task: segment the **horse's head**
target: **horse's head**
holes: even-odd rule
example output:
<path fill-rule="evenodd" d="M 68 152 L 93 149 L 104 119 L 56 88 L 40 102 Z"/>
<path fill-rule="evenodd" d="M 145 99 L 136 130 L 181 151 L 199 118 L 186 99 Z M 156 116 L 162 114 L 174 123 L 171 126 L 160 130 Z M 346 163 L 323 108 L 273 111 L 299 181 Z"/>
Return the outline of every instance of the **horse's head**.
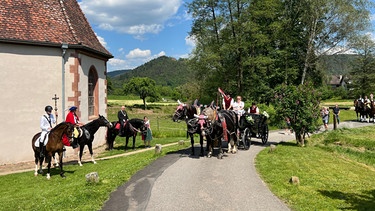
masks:
<path fill-rule="evenodd" d="M 99 119 L 98 117 L 100 124 L 100 126 L 105 126 L 109 128 L 111 128 L 113 126 L 112 123 L 107 120 L 104 116 L 100 115 L 99 114 Z"/>
<path fill-rule="evenodd" d="M 184 120 L 186 116 L 186 111 L 187 109 L 185 104 L 179 104 L 172 118 L 173 121 L 175 122 L 180 120 Z"/>
<path fill-rule="evenodd" d="M 58 134 L 59 137 L 61 137 L 65 134 L 69 139 L 69 142 L 72 143 L 73 143 L 74 133 L 74 125 L 68 122 L 63 122 L 55 126 L 51 131 L 51 133 L 55 133 Z"/>

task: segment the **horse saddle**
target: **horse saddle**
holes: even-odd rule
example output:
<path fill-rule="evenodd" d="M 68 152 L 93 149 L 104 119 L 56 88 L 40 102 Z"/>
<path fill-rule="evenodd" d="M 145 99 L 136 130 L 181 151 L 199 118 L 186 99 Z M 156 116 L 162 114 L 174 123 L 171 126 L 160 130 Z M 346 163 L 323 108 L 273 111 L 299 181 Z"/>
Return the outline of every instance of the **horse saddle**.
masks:
<path fill-rule="evenodd" d="M 42 141 L 42 136 L 41 136 L 36 140 L 34 144 L 36 146 L 34 147 L 38 147 L 40 146 L 40 142 L 41 144 L 42 142 L 45 147 L 48 142 L 48 137 L 50 132 L 48 130 L 47 134 L 46 132 L 43 138 L 43 139 Z"/>

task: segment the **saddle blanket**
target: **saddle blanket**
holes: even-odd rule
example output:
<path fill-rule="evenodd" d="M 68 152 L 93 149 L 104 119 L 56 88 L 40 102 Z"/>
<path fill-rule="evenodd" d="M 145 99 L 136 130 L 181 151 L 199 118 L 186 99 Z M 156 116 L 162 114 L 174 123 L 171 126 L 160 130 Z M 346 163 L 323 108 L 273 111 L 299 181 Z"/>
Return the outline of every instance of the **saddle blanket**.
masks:
<path fill-rule="evenodd" d="M 40 142 L 42 141 L 44 146 L 47 146 L 45 145 L 49 142 L 48 141 L 49 132 L 47 132 L 44 136 L 44 141 L 40 139 L 43 137 L 41 136 L 36 140 L 34 144 L 36 146 L 34 147 L 39 147 L 40 146 Z"/>

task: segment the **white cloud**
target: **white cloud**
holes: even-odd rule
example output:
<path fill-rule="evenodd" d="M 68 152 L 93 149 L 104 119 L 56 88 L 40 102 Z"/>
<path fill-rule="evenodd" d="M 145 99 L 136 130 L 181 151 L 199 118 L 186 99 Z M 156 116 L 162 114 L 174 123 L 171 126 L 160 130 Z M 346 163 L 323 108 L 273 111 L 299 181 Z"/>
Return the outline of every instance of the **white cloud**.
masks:
<path fill-rule="evenodd" d="M 125 33 L 135 35 L 140 35 L 148 33 L 152 33 L 156 34 L 163 30 L 165 22 L 175 15 L 182 4 L 182 0 L 153 0 L 151 1 L 143 0 L 81 0 L 80 6 L 85 14 L 92 24 L 97 25 L 102 29 L 107 30 L 113 30 L 121 33 Z"/>
<path fill-rule="evenodd" d="M 127 60 L 128 59 L 133 59 L 142 58 L 149 57 L 151 55 L 151 51 L 149 50 L 142 50 L 138 48 L 135 49 L 129 52 L 130 53 L 126 55 Z"/>
<path fill-rule="evenodd" d="M 191 49 L 195 48 L 196 44 L 196 40 L 194 36 L 186 36 L 185 39 L 185 44 L 191 48 Z"/>
<path fill-rule="evenodd" d="M 108 61 L 108 71 L 120 70 L 127 69 L 133 69 L 149 61 L 157 58 L 161 56 L 165 56 L 165 52 L 163 51 L 160 52 L 154 55 L 151 55 L 151 51 L 149 50 L 140 50 L 139 48 L 135 48 L 137 49 L 132 50 L 126 55 L 124 59 L 113 58 Z"/>
<path fill-rule="evenodd" d="M 103 37 L 99 36 L 95 33 L 99 41 L 104 47 L 108 49 L 107 43 Z"/>

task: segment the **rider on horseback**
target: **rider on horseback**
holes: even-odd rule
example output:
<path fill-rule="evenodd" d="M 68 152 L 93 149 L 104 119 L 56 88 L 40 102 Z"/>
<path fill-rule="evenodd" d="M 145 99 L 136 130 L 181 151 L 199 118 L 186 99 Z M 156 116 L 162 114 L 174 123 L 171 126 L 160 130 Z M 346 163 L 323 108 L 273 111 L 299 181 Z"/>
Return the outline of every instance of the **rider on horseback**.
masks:
<path fill-rule="evenodd" d="M 39 145 L 40 149 L 40 157 L 44 157 L 45 146 L 46 142 L 45 144 L 46 137 L 53 126 L 51 125 L 56 124 L 56 121 L 52 113 L 53 107 L 48 105 L 45 108 L 46 115 L 45 113 L 41 118 L 40 123 L 40 127 L 42 131 L 40 137 L 39 141 L 40 141 Z"/>
<path fill-rule="evenodd" d="M 128 119 L 129 119 L 127 113 L 125 109 L 125 106 L 122 106 L 120 111 L 118 113 L 118 118 L 120 125 L 119 136 L 123 136 L 124 134 L 124 127 Z"/>
<path fill-rule="evenodd" d="M 366 95 L 363 101 L 365 105 L 369 110 L 370 108 L 370 101 Z"/>

